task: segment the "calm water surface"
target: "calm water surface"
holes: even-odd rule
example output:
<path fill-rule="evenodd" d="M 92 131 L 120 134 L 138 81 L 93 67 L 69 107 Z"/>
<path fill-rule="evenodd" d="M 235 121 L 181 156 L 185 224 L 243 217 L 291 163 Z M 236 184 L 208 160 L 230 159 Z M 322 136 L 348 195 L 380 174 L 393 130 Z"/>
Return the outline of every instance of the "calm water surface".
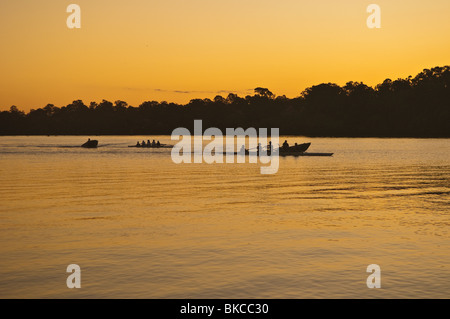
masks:
<path fill-rule="evenodd" d="M 450 298 L 450 211 L 450 139 L 376 139 L 286 138 L 291 142 L 312 142 L 311 152 L 335 152 L 331 158 L 281 158 L 277 175 L 260 175 L 260 164 L 173 164 L 169 149 L 136 149 L 126 147 L 141 139 L 155 138 L 170 144 L 170 137 L 97 137 L 101 146 L 94 150 L 78 148 L 88 137 L 0 137 L 0 298 L 335 298 Z M 368 264 L 379 264 L 382 272 L 382 289 L 368 289 L 366 284 Z M 74 263 L 81 266 L 82 289 L 68 289 L 66 267 Z"/>

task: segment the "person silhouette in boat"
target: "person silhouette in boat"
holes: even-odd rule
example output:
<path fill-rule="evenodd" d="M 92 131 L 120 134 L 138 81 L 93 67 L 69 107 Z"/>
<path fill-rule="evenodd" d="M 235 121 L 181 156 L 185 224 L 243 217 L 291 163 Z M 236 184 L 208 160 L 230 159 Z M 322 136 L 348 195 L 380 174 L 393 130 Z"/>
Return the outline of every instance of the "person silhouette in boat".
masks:
<path fill-rule="evenodd" d="M 289 149 L 289 145 L 286 139 L 283 144 L 283 149 L 285 150 Z"/>
<path fill-rule="evenodd" d="M 136 147 L 140 147 L 141 146 L 138 140 L 136 146 Z"/>
<path fill-rule="evenodd" d="M 273 142 L 269 141 L 268 150 L 268 154 L 270 155 L 272 153 L 273 149 L 272 143 Z"/>
<path fill-rule="evenodd" d="M 145 141 L 143 139 L 142 143 L 142 147 L 145 147 L 146 145 Z"/>
<path fill-rule="evenodd" d="M 245 154 L 246 152 L 245 145 L 242 145 L 240 150 L 239 153 L 241 154 Z"/>
<path fill-rule="evenodd" d="M 150 146 L 151 145 L 150 140 L 147 140 L 147 146 Z"/>
<path fill-rule="evenodd" d="M 156 144 L 157 147 L 160 147 L 161 145 L 160 141 L 158 140 Z"/>

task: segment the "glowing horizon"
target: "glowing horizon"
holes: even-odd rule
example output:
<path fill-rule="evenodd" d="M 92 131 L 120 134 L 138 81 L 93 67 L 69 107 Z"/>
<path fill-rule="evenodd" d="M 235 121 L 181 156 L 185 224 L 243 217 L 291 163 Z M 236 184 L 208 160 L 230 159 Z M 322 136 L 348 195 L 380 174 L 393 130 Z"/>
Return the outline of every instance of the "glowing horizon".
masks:
<path fill-rule="evenodd" d="M 105 2 L 80 0 L 72 2 L 56 0 L 30 1 L 18 1 L 5 0 L 0 3 L 0 31 L 2 47 L 1 53 L 0 110 L 7 110 L 12 104 L 24 110 L 42 107 L 49 103 L 62 106 L 80 98 L 85 102 L 107 100 L 123 100 L 134 106 L 148 100 L 185 103 L 194 98 L 211 98 L 233 92 L 243 96 L 253 93 L 255 87 L 268 87 L 275 95 L 297 96 L 308 86 L 331 82 L 342 85 L 349 81 L 360 81 L 372 87 L 387 78 L 396 79 L 415 75 L 424 69 L 450 64 L 450 41 L 448 37 L 450 1 L 438 0 L 432 2 L 395 0 L 361 1 L 356 0 L 336 1 L 326 0 L 319 2 L 286 0 L 281 3 L 274 0 L 247 1 L 175 0 L 161 1 L 121 0 Z M 380 5 L 382 12 L 382 29 L 370 29 L 366 27 L 367 7 L 371 2 Z M 82 29 L 68 29 L 66 8 L 71 2 L 81 6 Z"/>

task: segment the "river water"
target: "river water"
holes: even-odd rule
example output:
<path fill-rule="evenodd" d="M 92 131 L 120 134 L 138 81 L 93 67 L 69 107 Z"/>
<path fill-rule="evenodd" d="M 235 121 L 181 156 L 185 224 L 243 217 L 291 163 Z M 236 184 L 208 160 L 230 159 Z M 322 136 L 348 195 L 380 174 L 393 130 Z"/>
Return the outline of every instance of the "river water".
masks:
<path fill-rule="evenodd" d="M 450 290 L 450 160 L 450 141 L 446 139 L 382 139 L 281 137 L 291 142 L 312 142 L 310 152 L 333 152 L 334 157 L 281 157 L 278 174 L 262 176 L 259 164 L 173 164 L 169 149 L 143 149 L 127 148 L 138 140 L 157 139 L 164 143 L 172 143 L 169 136 L 99 136 L 99 149 L 83 149 L 79 147 L 88 137 L 81 136 L 0 137 L 0 298 L 370 298 L 448 298 Z M 381 289 L 368 289 L 366 267 L 375 263 L 381 267 Z M 67 289 L 68 264 L 78 264 L 81 268 L 81 289 Z"/>

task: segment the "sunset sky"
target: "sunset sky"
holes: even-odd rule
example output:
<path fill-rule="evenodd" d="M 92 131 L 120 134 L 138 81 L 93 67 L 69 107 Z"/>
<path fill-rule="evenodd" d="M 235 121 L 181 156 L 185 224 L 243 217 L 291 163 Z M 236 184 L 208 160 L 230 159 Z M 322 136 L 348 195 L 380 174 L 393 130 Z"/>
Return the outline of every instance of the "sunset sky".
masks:
<path fill-rule="evenodd" d="M 245 96 L 258 86 L 267 87 L 277 95 L 298 96 L 306 87 L 324 82 L 333 82 L 341 85 L 349 81 L 362 81 L 369 85 L 375 85 L 388 77 L 395 78 L 415 75 L 423 69 L 450 64 L 450 0 L 376 0 L 372 1 L 350 0 L 136 0 L 1 0 L 0 5 L 0 110 L 6 110 L 13 104 L 24 110 L 42 107 L 49 103 L 62 106 L 81 98 L 84 102 L 122 99 L 135 106 L 146 100 L 152 100 L 184 103 L 193 98 L 211 98 L 219 94 L 225 96 L 230 92 Z M 370 29 L 366 26 L 367 6 L 372 3 L 380 5 L 382 12 L 382 29 Z M 82 29 L 68 29 L 66 8 L 71 2 L 81 6 Z"/>

